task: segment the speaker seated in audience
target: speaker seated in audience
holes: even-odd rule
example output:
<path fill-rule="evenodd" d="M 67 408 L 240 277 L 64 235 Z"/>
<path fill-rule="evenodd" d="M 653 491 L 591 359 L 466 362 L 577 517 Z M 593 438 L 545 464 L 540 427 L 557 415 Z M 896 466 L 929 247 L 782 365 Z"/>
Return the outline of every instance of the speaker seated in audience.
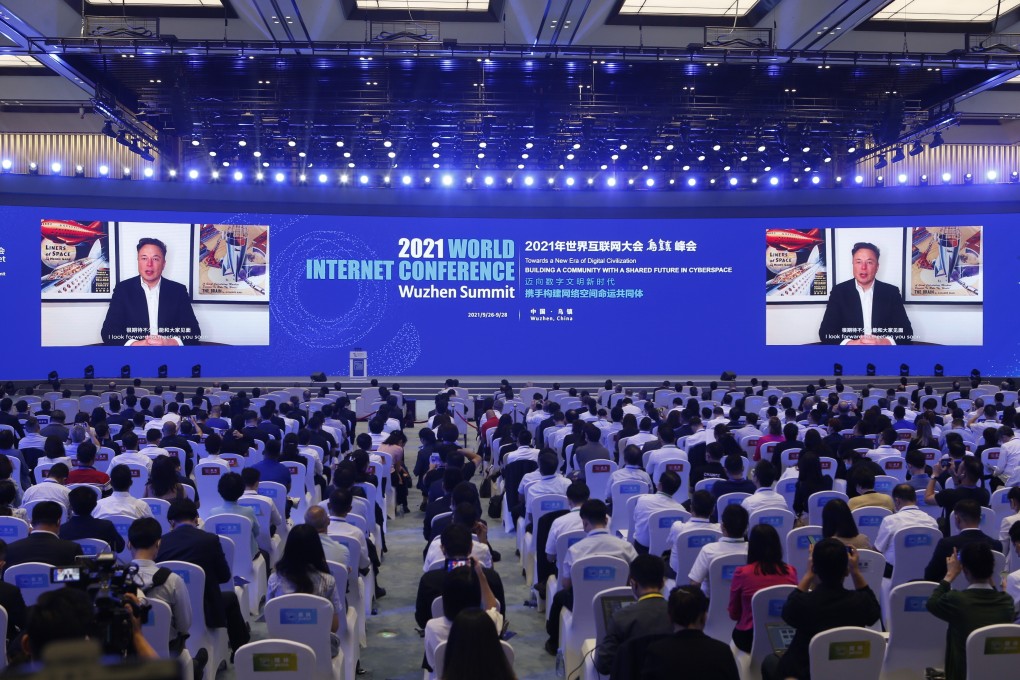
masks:
<path fill-rule="evenodd" d="M 467 563 L 473 558 L 477 542 L 473 540 L 472 531 L 461 523 L 455 523 L 445 528 L 437 540 L 441 556 L 440 567 L 426 571 L 419 582 L 415 608 L 415 619 L 419 627 L 424 629 L 431 616 L 431 606 L 434 599 L 441 595 L 444 581 L 451 565 L 462 562 Z M 500 612 L 505 612 L 505 599 L 503 585 L 499 574 L 475 558 L 478 563 L 483 565 L 483 570 L 486 580 L 498 603 Z"/>
<path fill-rule="evenodd" d="M 1014 600 L 1006 593 L 997 591 L 994 586 L 994 559 L 991 546 L 982 541 L 971 541 L 954 550 L 945 560 L 946 568 L 945 574 L 926 603 L 927 610 L 938 618 L 949 623 L 946 638 L 945 667 L 945 680 L 962 680 L 980 675 L 972 671 L 968 674 L 966 660 L 966 647 L 967 637 L 978 628 L 998 624 L 1012 623 L 1015 617 Z M 969 585 L 965 590 L 951 591 L 953 581 L 963 573 Z M 966 501 L 957 504 L 957 513 Z"/>
<path fill-rule="evenodd" d="M 128 516 L 134 519 L 152 516 L 151 508 L 143 501 L 132 496 L 130 492 L 133 479 L 132 470 L 125 465 L 115 465 L 111 470 L 110 474 L 113 491 L 111 495 L 99 501 L 93 515 L 100 518 L 116 515 Z"/>
<path fill-rule="evenodd" d="M 561 589 L 554 597 L 550 605 L 549 616 L 546 623 L 548 638 L 544 646 L 548 653 L 555 656 L 559 645 L 559 618 L 563 607 L 573 611 L 573 592 L 571 578 L 572 565 L 583 558 L 595 555 L 618 557 L 630 564 L 638 554 L 630 543 L 610 534 L 607 528 L 609 520 L 607 509 L 603 501 L 591 499 L 583 503 L 579 512 L 586 537 L 571 546 L 563 560 L 563 572 L 560 576 Z"/>
<path fill-rule="evenodd" d="M 339 617 L 343 615 L 344 608 L 341 602 L 340 590 L 330 572 L 318 533 L 314 527 L 306 524 L 300 524 L 290 529 L 282 555 L 268 581 L 267 600 L 287 594 L 297 593 L 317 595 L 330 601 L 333 606 L 333 614 L 330 631 L 334 634 L 339 627 Z M 331 656 L 336 657 L 339 651 L 339 642 L 333 634 L 331 638 Z"/>
<path fill-rule="evenodd" d="M 56 502 L 45 500 L 35 505 L 32 509 L 31 533 L 26 537 L 8 545 L 6 566 L 9 567 L 29 562 L 40 562 L 56 566 L 73 565 L 76 557 L 83 554 L 82 547 L 75 542 L 59 538 L 60 523 L 63 512 L 62 506 Z"/>
<path fill-rule="evenodd" d="M 442 585 L 442 593 L 443 615 L 426 622 L 424 633 L 425 662 L 422 667 L 429 671 L 429 680 L 435 680 L 435 651 L 440 643 L 447 641 L 452 623 L 463 610 L 470 608 L 481 608 L 493 622 L 497 631 L 502 632 L 504 625 L 504 619 L 499 609 L 499 604 L 487 580 L 485 571 L 480 563 L 469 557 L 469 565 L 457 567 L 445 573 Z"/>
<path fill-rule="evenodd" d="M 489 547 L 487 534 L 488 528 L 485 522 L 481 521 L 476 508 L 469 502 L 459 502 L 454 505 L 450 522 L 446 523 L 443 528 L 452 524 L 460 525 L 468 529 L 472 535 L 471 555 L 480 561 L 487 568 L 491 568 L 493 564 L 493 556 Z M 429 571 L 437 568 L 443 563 L 443 559 L 439 535 L 427 545 L 424 558 L 423 571 Z M 460 484 L 470 486 L 470 483 L 463 482 Z M 454 500 L 458 500 L 455 493 Z"/>
<path fill-rule="evenodd" d="M 68 500 L 69 490 L 66 485 L 67 477 L 69 472 L 67 464 L 62 463 L 56 463 L 50 469 L 47 476 L 39 483 L 26 490 L 22 499 L 22 505 L 41 500 L 49 500 L 59 503 L 64 509 L 66 515 L 70 510 L 70 504 Z"/>
<path fill-rule="evenodd" d="M 244 493 L 245 486 L 240 474 L 233 472 L 229 472 L 220 476 L 217 486 L 217 490 L 221 498 L 221 503 L 209 511 L 209 517 L 221 514 L 233 514 L 247 517 L 251 522 L 250 548 L 253 555 L 257 555 L 259 551 L 257 538 L 259 534 L 258 518 L 253 509 L 246 506 L 239 505 L 238 501 Z M 269 556 L 265 555 L 268 564 Z"/>
<path fill-rule="evenodd" d="M 69 498 L 71 513 L 69 518 L 60 526 L 59 537 L 68 540 L 75 540 L 91 538 L 105 541 L 116 554 L 125 548 L 124 538 L 118 533 L 113 523 L 108 520 L 93 517 L 92 514 L 98 503 L 98 493 L 91 487 L 78 487 L 70 491 Z"/>
<path fill-rule="evenodd" d="M 847 502 L 838 498 L 827 501 L 822 511 L 822 535 L 826 538 L 834 538 L 846 545 L 861 549 L 869 550 L 873 548 L 867 536 L 859 532 L 857 525 Z"/>
<path fill-rule="evenodd" d="M 825 538 L 813 546 L 806 571 L 802 576 L 797 588 L 789 597 L 783 608 L 782 619 L 796 631 L 788 649 L 782 656 L 770 655 L 762 662 L 762 680 L 778 680 L 788 678 L 810 680 L 809 642 L 817 634 L 836 627 L 851 626 L 865 627 L 873 625 L 881 615 L 880 605 L 860 570 L 857 550 L 831 538 Z M 845 590 L 844 582 L 849 573 L 855 590 Z"/>
<path fill-rule="evenodd" d="M 476 680 L 482 673 L 487 680 L 517 680 L 513 670 L 504 652 L 500 641 L 499 632 L 491 618 L 480 609 L 468 608 L 461 611 L 453 621 L 448 636 L 443 675 L 444 680 Z"/>
<path fill-rule="evenodd" d="M 28 522 L 27 511 L 20 506 L 20 491 L 14 482 L 9 479 L 0 479 L 0 516 L 13 516 Z"/>
<path fill-rule="evenodd" d="M 637 601 L 616 611 L 609 622 L 602 642 L 596 649 L 594 664 L 599 673 L 616 678 L 630 677 L 636 680 L 637 674 L 625 672 L 633 665 L 634 658 L 627 659 L 626 664 L 619 664 L 623 659 L 616 654 L 622 645 L 647 636 L 668 635 L 673 632 L 673 624 L 669 617 L 667 601 L 662 594 L 665 580 L 665 565 L 660 557 L 644 554 L 636 557 L 630 564 L 628 583 Z M 640 660 L 636 665 L 640 668 Z M 620 668 L 625 665 L 629 668 Z"/>
<path fill-rule="evenodd" d="M 951 557 L 955 551 L 962 549 L 964 545 L 975 542 L 987 544 L 991 550 L 1002 551 L 1002 543 L 996 539 L 982 532 L 980 528 L 981 508 L 975 500 L 959 500 L 955 505 L 955 521 L 959 534 L 941 539 L 935 547 L 929 564 L 925 568 L 924 577 L 926 581 L 940 582 L 946 575 L 947 559 Z"/>
<path fill-rule="evenodd" d="M 179 561 L 188 562 L 202 568 L 206 575 L 203 602 L 207 628 L 227 628 L 229 649 L 235 650 L 250 640 L 249 630 L 242 614 L 236 593 L 233 588 L 221 592 L 220 585 L 232 581 L 232 573 L 217 535 L 198 529 L 198 511 L 193 501 L 186 499 L 178 499 L 171 502 L 167 515 L 172 530 L 161 538 L 156 561 Z"/>
<path fill-rule="evenodd" d="M 24 627 L 26 614 L 26 605 L 20 590 L 17 586 L 0 580 L 0 605 L 6 610 L 8 621 L 4 649 Z M 0 571 L 6 566 L 8 543 L 0 538 Z"/>
<path fill-rule="evenodd" d="M 188 655 L 185 645 L 191 626 L 193 613 L 187 586 L 182 578 L 168 569 L 159 567 L 154 561 L 159 551 L 163 531 L 158 521 L 153 518 L 142 518 L 136 520 L 130 525 L 128 533 L 128 544 L 132 557 L 132 563 L 139 568 L 134 578 L 135 582 L 146 598 L 163 601 L 171 607 L 170 641 L 169 646 L 171 653 L 178 655 Z"/>
<path fill-rule="evenodd" d="M 741 505 L 729 504 L 723 511 L 720 524 L 723 535 L 717 542 L 705 544 L 699 551 L 688 575 L 691 585 L 701 586 L 707 595 L 710 591 L 709 576 L 709 568 L 713 559 L 722 555 L 735 554 L 747 555 L 748 545 L 744 538 L 747 531 L 749 519 L 749 514 Z M 760 461 L 759 466 L 763 463 L 772 466 L 768 461 Z M 677 578 L 682 578 L 678 573 Z"/>
<path fill-rule="evenodd" d="M 663 510 L 683 510 L 683 506 L 672 497 L 679 490 L 682 482 L 680 477 L 676 472 L 668 470 L 660 475 L 657 494 L 641 494 L 635 503 L 632 514 L 634 529 L 633 542 L 638 554 L 647 554 L 650 541 L 649 518 L 653 513 Z"/>
<path fill-rule="evenodd" d="M 797 585 L 797 574 L 795 568 L 783 562 L 783 547 L 778 533 L 772 525 L 760 524 L 753 527 L 749 533 L 748 542 L 748 559 L 747 564 L 736 569 L 731 583 L 729 607 L 729 615 L 736 623 L 732 636 L 734 645 L 746 654 L 751 652 L 754 630 L 752 604 L 753 597 L 759 590 L 776 585 Z"/>
<path fill-rule="evenodd" d="M 703 632 L 707 617 L 709 601 L 697 586 L 684 586 L 672 590 L 668 604 L 669 616 L 676 630 L 673 635 L 651 639 L 644 650 L 644 660 L 641 678 L 648 680 L 672 680 L 681 677 L 685 680 L 738 680 L 740 676 L 731 650 L 725 643 L 708 637 Z"/>

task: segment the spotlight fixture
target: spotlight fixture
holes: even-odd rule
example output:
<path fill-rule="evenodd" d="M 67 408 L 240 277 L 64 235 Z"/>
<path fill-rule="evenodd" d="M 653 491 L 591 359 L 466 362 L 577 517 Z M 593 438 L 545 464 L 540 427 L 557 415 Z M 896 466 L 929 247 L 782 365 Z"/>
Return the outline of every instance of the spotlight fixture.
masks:
<path fill-rule="evenodd" d="M 868 363 L 866 366 L 866 376 L 876 376 L 876 368 L 874 364 Z"/>
<path fill-rule="evenodd" d="M 930 141 L 929 148 L 932 149 L 936 149 L 944 144 L 944 140 L 941 132 L 937 131 L 933 135 L 931 143 Z"/>
<path fill-rule="evenodd" d="M 84 177 L 85 173 L 84 171 L 84 167 L 79 164 L 75 166 L 75 172 L 74 170 L 75 177 Z"/>
<path fill-rule="evenodd" d="M 108 118 L 104 123 L 102 130 L 102 134 L 111 138 L 116 138 L 117 136 L 116 132 L 114 131 L 112 122 Z"/>
<path fill-rule="evenodd" d="M 84 370 L 84 379 L 89 380 L 94 379 L 95 375 L 94 366 L 90 364 L 90 365 L 86 366 Z"/>
<path fill-rule="evenodd" d="M 899 375 L 902 377 L 908 377 L 910 373 L 909 367 L 906 363 L 902 363 L 899 368 Z"/>
<path fill-rule="evenodd" d="M 122 365 L 120 372 L 120 376 L 122 379 L 131 378 L 131 369 L 130 365 Z"/>
<path fill-rule="evenodd" d="M 993 182 L 997 180 L 998 176 L 997 171 L 993 169 L 986 172 L 986 178 L 989 182 Z"/>
<path fill-rule="evenodd" d="M 971 184 L 973 181 L 973 174 L 969 172 L 964 175 L 964 180 L 965 184 Z"/>
<path fill-rule="evenodd" d="M 34 175 L 38 175 L 38 164 L 34 161 L 29 163 L 29 174 Z"/>
<path fill-rule="evenodd" d="M 833 375 L 838 377 L 843 375 L 843 366 L 839 363 L 835 363 L 833 369 Z"/>
<path fill-rule="evenodd" d="M 887 158 L 883 155 L 875 164 L 875 169 L 881 169 L 885 168 L 888 164 Z"/>
<path fill-rule="evenodd" d="M 943 183 L 947 183 L 951 182 L 952 178 L 952 177 L 951 173 L 947 172 L 943 172 L 941 176 L 941 179 Z"/>
<path fill-rule="evenodd" d="M 908 153 L 911 157 L 916 156 L 924 152 L 924 145 L 920 140 L 916 140 L 913 144 L 911 148 Z"/>
<path fill-rule="evenodd" d="M 893 163 L 897 163 L 903 161 L 905 158 L 904 152 L 902 146 L 897 146 L 894 151 L 892 159 L 891 159 Z"/>
<path fill-rule="evenodd" d="M 1013 183 L 1017 183 L 1020 179 L 1020 172 L 1016 171 L 1012 171 L 1010 175 L 1010 182 Z"/>
<path fill-rule="evenodd" d="M 13 162 L 9 159 L 5 158 L 0 163 L 0 169 L 4 172 L 10 172 L 13 166 Z"/>
<path fill-rule="evenodd" d="M 168 376 L 168 366 L 165 364 L 158 366 L 157 373 L 158 373 L 157 377 L 161 379 L 166 379 Z"/>
<path fill-rule="evenodd" d="M 908 180 L 908 175 L 904 173 L 900 173 L 897 177 L 898 182 L 901 184 L 905 184 Z"/>
<path fill-rule="evenodd" d="M 62 169 L 62 163 L 54 161 L 56 162 L 51 163 L 50 169 L 52 174 L 56 175 L 61 173 Z"/>
<path fill-rule="evenodd" d="M 191 370 L 191 374 L 192 378 L 201 378 L 201 364 L 195 364 Z"/>
<path fill-rule="evenodd" d="M 122 170 L 122 179 L 126 180 L 131 178 L 131 169 L 128 167 L 123 167 Z"/>
<path fill-rule="evenodd" d="M 936 377 L 944 377 L 944 366 L 938 363 L 934 365 L 933 374 Z"/>

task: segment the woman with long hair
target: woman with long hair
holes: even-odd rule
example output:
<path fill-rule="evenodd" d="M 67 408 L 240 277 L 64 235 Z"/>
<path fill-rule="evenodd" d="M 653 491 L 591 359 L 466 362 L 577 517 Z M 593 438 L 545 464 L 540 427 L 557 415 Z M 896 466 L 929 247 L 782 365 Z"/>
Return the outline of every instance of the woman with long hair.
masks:
<path fill-rule="evenodd" d="M 915 421 L 916 430 L 914 435 L 908 443 L 908 450 L 915 450 L 923 448 L 939 448 L 938 441 L 934 436 L 930 423 L 926 417 L 920 417 Z"/>
<path fill-rule="evenodd" d="M 334 634 L 339 626 L 339 618 L 343 611 L 335 579 L 330 573 L 320 538 L 315 528 L 308 524 L 298 524 L 293 527 L 288 535 L 282 555 L 268 581 L 267 600 L 287 594 L 297 593 L 317 595 L 331 601 L 334 611 L 330 629 Z M 340 647 L 334 636 L 332 653 L 335 657 Z"/>
<path fill-rule="evenodd" d="M 478 608 L 469 608 L 461 611 L 453 621 L 447 642 L 442 679 L 447 680 L 517 680 L 514 672 L 504 653 L 496 626 L 488 614 Z"/>
<path fill-rule="evenodd" d="M 51 435 L 45 438 L 43 452 L 45 453 L 39 458 L 38 463 L 44 463 L 55 464 L 59 462 L 65 463 L 70 470 L 72 463 L 66 452 L 65 446 L 63 441 L 59 436 Z"/>
<path fill-rule="evenodd" d="M 829 500 L 823 508 L 822 517 L 822 534 L 824 538 L 835 538 L 840 541 L 859 550 L 864 549 L 869 550 L 873 549 L 867 536 L 859 532 L 856 522 L 847 503 L 840 498 Z"/>
<path fill-rule="evenodd" d="M 378 448 L 379 452 L 391 454 L 393 462 L 392 466 L 391 483 L 396 494 L 396 507 L 401 509 L 405 514 L 410 512 L 407 503 L 408 495 L 412 480 L 404 464 L 404 447 L 408 441 L 406 435 L 400 430 L 393 430 Z"/>
<path fill-rule="evenodd" d="M 731 619 L 737 622 L 733 630 L 732 639 L 735 645 L 744 652 L 750 653 L 753 639 L 752 597 L 761 589 L 777 585 L 797 585 L 798 579 L 795 568 L 783 562 L 783 550 L 779 534 L 773 526 L 764 524 L 754 525 L 749 534 L 747 564 L 736 569 L 731 584 L 729 611 Z"/>
<path fill-rule="evenodd" d="M 793 504 L 793 511 L 799 518 L 808 512 L 808 500 L 812 494 L 821 491 L 828 491 L 832 489 L 833 481 L 832 477 L 827 476 L 822 473 L 819 457 L 812 452 L 806 452 L 801 455 L 798 461 L 798 477 Z"/>
<path fill-rule="evenodd" d="M 175 499 L 187 497 L 184 488 L 179 482 L 177 472 L 177 467 L 174 463 L 174 459 L 169 456 L 157 456 L 153 461 L 144 493 L 146 498 L 158 498 L 170 501 Z"/>

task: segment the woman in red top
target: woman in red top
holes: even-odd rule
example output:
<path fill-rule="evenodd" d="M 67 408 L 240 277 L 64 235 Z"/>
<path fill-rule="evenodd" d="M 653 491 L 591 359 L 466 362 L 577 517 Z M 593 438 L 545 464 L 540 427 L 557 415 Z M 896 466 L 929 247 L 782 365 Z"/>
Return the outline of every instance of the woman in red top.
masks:
<path fill-rule="evenodd" d="M 729 607 L 729 613 L 732 620 L 737 621 L 732 636 L 735 647 L 750 654 L 753 639 L 752 598 L 757 591 L 771 586 L 788 584 L 796 586 L 798 582 L 795 568 L 783 562 L 783 550 L 778 533 L 772 525 L 759 524 L 752 528 L 749 535 L 747 564 L 736 569 L 732 580 Z"/>
<path fill-rule="evenodd" d="M 758 440 L 753 458 L 754 462 L 761 459 L 761 451 L 763 446 L 771 442 L 781 442 L 785 439 L 782 432 L 782 424 L 778 417 L 773 416 L 768 419 L 768 433 L 762 436 Z"/>

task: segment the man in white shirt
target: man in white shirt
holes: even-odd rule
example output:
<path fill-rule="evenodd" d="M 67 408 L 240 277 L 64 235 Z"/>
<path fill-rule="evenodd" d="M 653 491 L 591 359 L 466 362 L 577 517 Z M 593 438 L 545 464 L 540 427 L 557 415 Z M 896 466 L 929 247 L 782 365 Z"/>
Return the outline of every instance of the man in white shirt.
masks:
<path fill-rule="evenodd" d="M 692 434 L 687 437 L 684 443 L 686 450 L 690 450 L 695 445 L 700 443 L 709 441 L 710 437 L 714 437 L 714 433 L 704 428 L 701 418 L 697 416 L 692 416 L 690 423 Z"/>
<path fill-rule="evenodd" d="M 745 425 L 732 431 L 734 437 L 739 444 L 745 438 L 751 436 L 757 437 L 761 436 L 761 432 L 758 428 L 758 415 L 754 413 L 747 413 L 745 416 Z"/>
<path fill-rule="evenodd" d="M 650 544 L 650 536 L 649 519 L 652 514 L 661 510 L 680 510 L 686 512 L 681 504 L 674 500 L 673 496 L 681 487 L 681 477 L 674 471 L 666 471 L 660 477 L 658 487 L 658 493 L 639 496 L 633 509 L 634 534 L 632 540 L 638 553 L 647 555 Z"/>
<path fill-rule="evenodd" d="M 518 448 L 505 456 L 503 465 L 508 465 L 519 460 L 529 460 L 537 462 L 540 451 L 536 448 L 532 447 L 532 436 L 530 432 L 526 430 L 521 430 L 518 435 Z"/>
<path fill-rule="evenodd" d="M 458 504 L 454 507 L 451 523 L 465 527 L 472 532 L 472 544 L 471 555 L 486 568 L 492 568 L 493 564 L 491 551 L 487 543 L 487 526 L 479 520 L 476 509 L 473 503 L 464 502 Z M 440 535 L 436 535 L 430 542 L 426 551 L 422 571 L 427 572 L 440 566 L 445 559 L 442 547 Z"/>
<path fill-rule="evenodd" d="M 146 431 L 146 446 L 137 453 L 150 458 L 150 468 L 151 464 L 152 456 L 156 455 L 160 455 L 164 456 L 169 455 L 166 449 L 161 448 L 160 444 L 162 437 L 161 424 L 159 428 L 151 428 Z"/>
<path fill-rule="evenodd" d="M 347 547 L 328 535 L 328 530 L 331 523 L 328 514 L 324 508 L 317 505 L 309 508 L 305 515 L 305 523 L 315 528 L 319 535 L 327 561 L 339 563 L 350 569 L 352 566 L 350 552 Z"/>
<path fill-rule="evenodd" d="M 650 494 L 654 488 L 650 477 L 641 466 L 643 455 L 638 446 L 628 445 L 624 451 L 624 466 L 612 472 L 606 486 L 606 501 L 611 503 L 611 492 L 615 483 L 627 481 L 635 481 L 645 485 Z M 675 447 L 672 447 L 675 452 L 684 453 Z M 656 449 L 653 453 L 660 450 Z"/>
<path fill-rule="evenodd" d="M 628 438 L 628 445 L 634 445 L 642 448 L 645 443 L 656 440 L 657 436 L 651 432 L 652 428 L 652 421 L 650 417 L 645 416 L 640 419 L 639 424 L 639 433 Z"/>
<path fill-rule="evenodd" d="M 711 522 L 710 518 L 715 508 L 715 499 L 709 491 L 701 490 L 694 493 L 691 499 L 691 518 L 684 522 L 675 522 L 672 526 L 666 543 L 670 548 L 669 565 L 675 577 L 680 578 L 683 574 L 678 574 L 679 566 L 679 557 L 678 542 L 684 534 L 695 530 L 708 529 L 719 531 L 720 527 L 718 523 Z"/>
<path fill-rule="evenodd" d="M 546 630 L 549 636 L 545 646 L 547 652 L 555 656 L 559 641 L 559 618 L 563 607 L 572 610 L 574 604 L 571 577 L 571 566 L 582 558 L 594 555 L 611 556 L 621 558 L 629 565 L 638 554 L 630 543 L 611 535 L 607 529 L 608 517 L 606 505 L 600 500 L 590 499 L 582 504 L 579 512 L 583 529 L 587 534 L 586 538 L 571 546 L 563 560 L 563 571 L 560 575 L 562 588 L 555 596 L 550 606 L 550 613 L 546 623 Z M 586 607 L 588 602 L 581 605 Z"/>
<path fill-rule="evenodd" d="M 1005 425 L 999 429 L 1000 453 L 999 461 L 994 469 L 994 473 L 1004 480 L 1007 486 L 1015 486 L 1020 485 L 1020 440 L 1014 436 L 1014 430 L 1010 427 Z"/>
<path fill-rule="evenodd" d="M 712 413 L 712 418 L 705 423 L 705 430 L 712 430 L 717 424 L 728 424 L 730 419 L 726 416 L 722 406 L 714 406 Z"/>
<path fill-rule="evenodd" d="M 22 504 L 45 500 L 57 502 L 64 510 L 64 522 L 70 515 L 70 506 L 69 495 L 70 491 L 65 484 L 69 473 L 67 465 L 63 463 L 56 463 L 50 469 L 48 475 L 39 483 L 26 490 L 22 499 Z"/>
<path fill-rule="evenodd" d="M 123 436 L 121 441 L 122 453 L 113 457 L 110 462 L 111 469 L 115 466 L 125 464 L 135 464 L 144 466 L 147 472 L 151 471 L 152 461 L 149 457 L 137 451 L 138 443 L 137 435 L 133 432 L 129 432 Z"/>
<path fill-rule="evenodd" d="M 722 555 L 733 554 L 746 554 L 748 547 L 744 537 L 747 531 L 749 520 L 749 514 L 741 505 L 731 504 L 724 509 L 721 516 L 721 526 L 723 537 L 717 542 L 709 543 L 702 547 L 691 569 L 689 576 L 691 585 L 700 586 L 707 595 L 710 591 L 709 576 L 709 568 L 713 559 Z M 682 576 L 678 574 L 678 579 Z"/>
<path fill-rule="evenodd" d="M 893 515 L 888 516 L 883 519 L 879 527 L 874 546 L 877 551 L 885 555 L 887 564 L 886 574 L 891 576 L 891 569 L 895 564 L 894 545 L 893 540 L 897 531 L 908 528 L 916 528 L 921 527 L 938 529 L 937 521 L 917 506 L 916 490 L 907 483 L 896 485 L 892 491 L 892 498 L 896 511 Z"/>
<path fill-rule="evenodd" d="M 890 457 L 902 458 L 903 454 L 892 445 L 897 440 L 898 436 L 895 430 L 891 428 L 887 428 L 879 434 L 879 446 L 868 452 L 867 457 L 876 462 L 881 462 L 882 459 Z"/>
<path fill-rule="evenodd" d="M 569 509 L 568 513 L 557 518 L 551 523 L 545 547 L 546 556 L 549 562 L 555 563 L 558 557 L 556 546 L 560 536 L 570 532 L 583 530 L 583 525 L 580 515 L 580 506 L 589 499 L 590 490 L 585 482 L 578 480 L 571 483 L 566 492 Z"/>
<path fill-rule="evenodd" d="M 557 455 L 551 449 L 545 449 L 538 455 L 538 478 L 528 485 L 530 472 L 522 478 L 519 490 L 526 512 L 526 524 L 531 524 L 530 507 L 530 501 L 537 496 L 551 494 L 564 495 L 571 482 L 558 471 L 559 460 Z"/>
<path fill-rule="evenodd" d="M 784 497 L 774 490 L 773 486 L 777 478 L 776 469 L 769 460 L 760 460 L 753 469 L 752 476 L 757 488 L 754 494 L 744 499 L 741 504 L 749 515 L 759 510 L 770 508 L 779 509 L 790 509 Z"/>
<path fill-rule="evenodd" d="M 640 407 L 633 403 L 632 398 L 628 396 L 623 398 L 619 404 L 625 415 L 628 414 L 633 415 L 636 417 L 641 415 L 643 411 Z"/>
<path fill-rule="evenodd" d="M 99 518 L 106 518 L 110 516 L 119 515 L 127 516 L 136 519 L 143 517 L 152 517 L 151 507 L 143 501 L 131 496 L 130 491 L 132 484 L 132 470 L 125 465 L 115 465 L 110 472 L 110 479 L 113 490 L 111 496 L 99 500 L 92 516 Z"/>
<path fill-rule="evenodd" d="M 270 512 L 269 526 L 272 531 L 275 527 L 278 536 L 286 526 L 284 521 L 275 502 L 267 496 L 259 494 L 258 490 L 258 486 L 261 480 L 261 474 L 258 469 L 250 467 L 242 468 L 241 475 L 245 485 L 245 490 L 242 495 L 242 499 L 254 499 L 264 501 L 269 504 Z"/>
<path fill-rule="evenodd" d="M 337 489 L 331 495 L 328 503 L 330 523 L 327 532 L 330 536 L 343 536 L 355 539 L 359 546 L 359 555 L 357 559 L 357 568 L 365 576 L 371 566 L 366 536 L 360 528 L 348 522 L 346 518 L 352 507 L 353 502 L 351 492 L 346 489 Z M 353 554 L 349 564 L 353 568 L 355 560 Z"/>
<path fill-rule="evenodd" d="M 666 461 L 675 460 L 688 460 L 688 456 L 687 451 L 681 449 L 671 442 L 664 442 L 663 446 L 657 449 L 651 451 L 645 464 L 645 469 L 651 479 L 654 480 L 657 472 L 658 466 Z M 689 436 L 688 442 L 691 440 Z"/>
<path fill-rule="evenodd" d="M 998 538 L 1004 541 L 1008 540 L 1010 530 L 1014 523 L 1020 521 L 1020 487 L 1015 486 L 1010 488 L 1007 497 L 1012 514 L 1004 518 L 1001 523 Z"/>

